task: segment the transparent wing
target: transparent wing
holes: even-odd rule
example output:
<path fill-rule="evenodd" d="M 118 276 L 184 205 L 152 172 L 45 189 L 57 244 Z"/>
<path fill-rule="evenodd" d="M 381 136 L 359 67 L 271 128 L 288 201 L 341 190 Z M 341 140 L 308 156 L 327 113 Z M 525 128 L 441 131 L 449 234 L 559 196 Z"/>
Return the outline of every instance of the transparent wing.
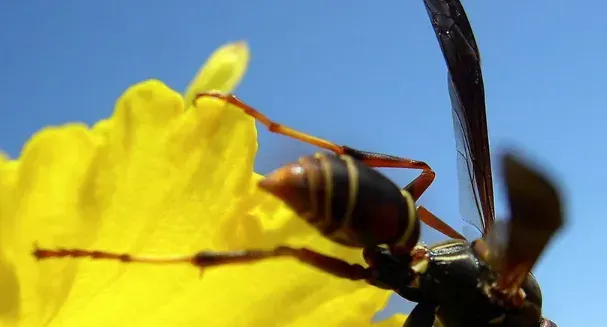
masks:
<path fill-rule="evenodd" d="M 484 87 L 480 65 L 480 57 L 471 26 L 460 2 L 456 0 L 424 0 L 426 8 L 449 70 L 448 79 L 449 92 L 451 100 L 458 160 L 458 167 L 460 190 L 460 210 L 463 219 L 477 228 L 485 236 L 495 220 L 493 187 L 489 146 L 485 108 Z"/>

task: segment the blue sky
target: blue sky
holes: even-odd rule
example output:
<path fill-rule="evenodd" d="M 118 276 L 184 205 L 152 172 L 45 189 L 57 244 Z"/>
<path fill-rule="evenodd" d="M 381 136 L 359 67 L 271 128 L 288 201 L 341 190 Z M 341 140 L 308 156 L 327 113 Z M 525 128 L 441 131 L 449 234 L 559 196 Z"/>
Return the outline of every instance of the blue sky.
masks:
<path fill-rule="evenodd" d="M 76 121 L 93 122 L 111 114 L 115 99 L 131 84 L 150 78 L 159 78 L 177 90 L 183 90 L 199 66 L 216 47 L 229 41 L 247 39 L 252 49 L 251 67 L 237 94 L 274 119 L 310 133 L 359 148 L 395 154 L 427 161 L 438 173 L 437 179 L 421 201 L 459 230 L 455 153 L 445 65 L 421 0 L 409 1 L 353 1 L 234 1 L 115 1 L 35 1 L 5 1 L 0 4 L 0 104 L 0 148 L 16 157 L 29 136 L 44 125 Z M 534 269 L 543 289 L 545 314 L 562 326 L 589 326 L 601 319 L 607 284 L 598 278 L 606 269 L 599 247 L 606 230 L 603 187 L 607 176 L 604 166 L 607 161 L 604 100 L 605 55 L 607 47 L 601 15 L 593 17 L 588 8 L 599 13 L 606 11 L 607 5 L 594 0 L 577 6 L 563 0 L 511 1 L 468 0 L 464 2 L 481 50 L 486 89 L 490 137 L 493 154 L 512 144 L 529 152 L 563 184 L 569 223 Z M 256 169 L 264 173 L 315 149 L 260 130 L 260 150 Z M 414 172 L 388 170 L 387 174 L 400 184 L 407 184 Z M 505 213 L 503 191 L 496 176 L 498 212 Z M 401 299 L 389 304 L 389 312 L 409 310 Z M 438 234 L 426 230 L 426 240 L 439 240 Z"/>

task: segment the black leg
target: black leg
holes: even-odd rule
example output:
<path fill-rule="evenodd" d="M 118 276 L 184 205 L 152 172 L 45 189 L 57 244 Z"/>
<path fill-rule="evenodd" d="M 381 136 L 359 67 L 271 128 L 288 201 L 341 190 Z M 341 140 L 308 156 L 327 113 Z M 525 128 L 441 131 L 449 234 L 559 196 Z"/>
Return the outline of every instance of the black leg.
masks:
<path fill-rule="evenodd" d="M 115 253 L 103 251 L 92 251 L 81 249 L 43 249 L 36 246 L 33 255 L 39 260 L 45 259 L 66 257 L 114 260 L 131 263 L 166 264 L 190 264 L 202 269 L 224 265 L 239 264 L 249 264 L 276 257 L 292 257 L 306 264 L 338 277 L 353 280 L 369 280 L 373 274 L 369 269 L 357 264 L 350 264 L 340 259 L 329 256 L 304 248 L 294 248 L 286 246 L 279 246 L 273 249 L 264 250 L 258 249 L 251 249 L 235 251 L 202 251 L 192 255 L 165 257 L 157 257 L 137 256 L 126 253 Z"/>

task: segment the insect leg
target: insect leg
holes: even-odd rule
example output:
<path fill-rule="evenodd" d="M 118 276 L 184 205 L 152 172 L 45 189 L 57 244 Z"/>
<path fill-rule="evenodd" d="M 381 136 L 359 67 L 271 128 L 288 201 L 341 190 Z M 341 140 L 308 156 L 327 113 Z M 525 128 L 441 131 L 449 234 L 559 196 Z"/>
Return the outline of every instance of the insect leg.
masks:
<path fill-rule="evenodd" d="M 423 206 L 419 206 L 417 210 L 418 215 L 419 219 L 429 226 L 451 238 L 457 239 L 466 240 L 466 238 L 446 223 L 432 213 Z"/>
<path fill-rule="evenodd" d="M 418 199 L 432 183 L 435 177 L 435 173 L 425 162 L 384 154 L 359 150 L 346 146 L 341 146 L 334 143 L 312 135 L 293 129 L 289 127 L 273 121 L 262 113 L 239 99 L 235 95 L 212 92 L 198 93 L 194 101 L 202 97 L 210 97 L 222 100 L 241 109 L 246 114 L 252 117 L 267 127 L 269 131 L 296 139 L 308 144 L 314 145 L 339 155 L 346 154 L 372 167 L 380 168 L 391 168 L 422 169 L 422 174 L 404 188 L 412 195 L 414 200 Z"/>
<path fill-rule="evenodd" d="M 402 296 L 402 290 L 409 290 L 409 286 L 416 276 L 415 272 L 409 268 L 412 258 L 409 253 L 399 256 L 388 249 L 378 246 L 363 248 L 363 257 L 373 274 L 373 278 L 366 281 L 370 284 L 385 289 L 393 290 L 397 292 Z M 413 301 L 419 300 L 419 293 L 414 291 L 407 293 L 407 299 Z"/>
<path fill-rule="evenodd" d="M 234 95 L 214 92 L 204 92 L 196 95 L 194 102 L 201 98 L 206 97 L 214 98 L 222 100 L 241 109 L 246 114 L 250 116 L 267 127 L 269 131 L 296 139 L 308 144 L 317 146 L 324 149 L 331 151 L 337 154 L 345 154 L 344 148 L 332 142 L 331 142 L 297 130 L 291 128 L 273 121 L 262 113 L 242 101 Z"/>
<path fill-rule="evenodd" d="M 116 253 L 101 251 L 90 251 L 79 249 L 44 249 L 36 247 L 33 254 L 38 260 L 45 259 L 67 257 L 80 258 L 87 257 L 93 259 L 104 259 L 134 263 L 132 262 L 155 264 L 175 264 L 184 263 L 193 265 L 202 269 L 223 265 L 252 263 L 266 259 L 280 257 L 292 257 L 306 264 L 338 277 L 354 280 L 369 280 L 372 274 L 370 270 L 358 264 L 351 264 L 339 259 L 332 257 L 304 248 L 296 248 L 285 246 L 280 246 L 269 250 L 259 250 L 255 249 L 232 251 L 202 251 L 193 255 L 166 257 L 155 257 L 137 256 L 125 253 Z"/>
<path fill-rule="evenodd" d="M 385 154 L 363 151 L 352 148 L 346 146 L 342 146 L 346 154 L 358 160 L 362 161 L 366 164 L 372 167 L 383 168 L 395 168 L 418 169 L 422 170 L 421 174 L 406 186 L 402 189 L 410 193 L 414 201 L 417 201 L 432 183 L 435 178 L 435 173 L 428 164 L 422 161 L 399 157 Z"/>
<path fill-rule="evenodd" d="M 287 136 L 301 141 L 333 152 L 338 155 L 346 154 L 372 167 L 379 168 L 390 168 L 421 169 L 422 173 L 406 186 L 402 189 L 410 194 L 414 201 L 417 201 L 433 182 L 435 178 L 435 173 L 427 163 L 421 161 L 385 154 L 373 152 L 363 151 L 346 146 L 341 146 L 334 143 L 305 133 L 273 121 L 262 113 L 240 100 L 235 95 L 212 92 L 200 93 L 196 96 L 195 100 L 202 97 L 210 97 L 220 99 L 243 110 L 244 113 L 252 117 L 267 127 L 271 132 Z M 463 239 L 463 236 L 426 210 L 421 212 L 420 216 L 420 220 L 440 232 L 450 237 Z"/>

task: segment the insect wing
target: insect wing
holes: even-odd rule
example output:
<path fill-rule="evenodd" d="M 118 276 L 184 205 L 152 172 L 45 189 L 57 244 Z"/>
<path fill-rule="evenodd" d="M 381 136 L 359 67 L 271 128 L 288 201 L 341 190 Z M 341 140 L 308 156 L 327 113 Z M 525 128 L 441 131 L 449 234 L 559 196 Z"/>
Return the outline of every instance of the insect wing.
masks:
<path fill-rule="evenodd" d="M 503 269 L 501 269 L 498 285 L 501 289 L 514 290 L 518 289 L 554 235 L 564 224 L 562 205 L 559 192 L 554 184 L 544 176 L 529 166 L 523 163 L 515 156 L 509 154 L 503 157 L 504 174 L 507 187 L 507 193 L 511 211 L 511 218 L 508 226 L 507 247 L 503 256 Z"/>
<path fill-rule="evenodd" d="M 484 236 L 491 227 L 495 218 L 493 189 L 487 124 L 485 110 L 484 87 L 480 65 L 480 57 L 475 39 L 469 22 L 460 2 L 456 0 L 424 0 L 433 27 L 449 70 L 448 81 L 449 92 L 451 100 L 454 126 L 458 156 L 458 168 L 460 188 L 460 212 L 464 220 L 477 227 Z"/>

